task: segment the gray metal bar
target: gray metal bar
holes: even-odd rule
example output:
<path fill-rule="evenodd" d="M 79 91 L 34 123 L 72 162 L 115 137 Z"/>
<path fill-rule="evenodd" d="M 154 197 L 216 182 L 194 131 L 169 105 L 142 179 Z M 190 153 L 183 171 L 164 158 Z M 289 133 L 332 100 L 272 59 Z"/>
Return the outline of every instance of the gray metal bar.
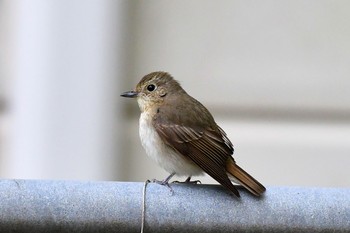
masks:
<path fill-rule="evenodd" d="M 175 194 L 172 195 L 168 188 L 160 185 L 151 183 L 146 188 L 146 199 L 145 232 L 282 232 L 350 232 L 350 189 L 319 188 L 275 187 L 267 187 L 267 193 L 261 198 L 257 198 L 240 189 L 241 199 L 231 195 L 219 185 L 201 185 L 171 184 Z M 53 181 L 31 180 L 0 180 L 0 232 L 139 232 L 141 225 L 141 215 L 143 183 L 108 182 Z"/>

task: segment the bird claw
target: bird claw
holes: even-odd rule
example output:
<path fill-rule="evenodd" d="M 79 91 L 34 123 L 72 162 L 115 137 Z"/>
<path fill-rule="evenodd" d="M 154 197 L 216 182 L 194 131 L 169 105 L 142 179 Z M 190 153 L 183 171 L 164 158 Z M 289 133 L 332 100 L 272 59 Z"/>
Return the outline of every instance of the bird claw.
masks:
<path fill-rule="evenodd" d="M 166 180 L 160 181 L 156 179 L 153 179 L 149 182 L 155 183 L 160 185 L 165 186 L 170 190 L 172 196 L 174 193 L 174 192 L 168 181 L 169 180 Z"/>
<path fill-rule="evenodd" d="M 175 181 L 171 182 L 174 183 L 182 184 L 180 183 L 185 184 L 201 184 L 201 182 L 202 181 L 198 180 L 191 181 L 191 177 L 189 177 L 184 181 Z"/>

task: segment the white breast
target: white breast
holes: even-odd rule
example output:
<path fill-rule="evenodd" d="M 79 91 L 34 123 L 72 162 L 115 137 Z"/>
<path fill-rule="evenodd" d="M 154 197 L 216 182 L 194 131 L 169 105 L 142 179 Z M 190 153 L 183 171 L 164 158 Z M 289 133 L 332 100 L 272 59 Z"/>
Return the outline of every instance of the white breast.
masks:
<path fill-rule="evenodd" d="M 172 149 L 163 143 L 157 132 L 155 130 L 152 124 L 152 119 L 150 115 L 145 112 L 142 112 L 139 121 L 139 132 L 142 145 L 146 151 L 147 155 L 157 162 L 159 166 L 160 166 L 168 172 L 171 173 L 175 172 L 177 175 L 184 176 L 189 176 L 200 175 L 204 172 L 198 166 L 187 158 L 180 154 L 178 154 Z"/>

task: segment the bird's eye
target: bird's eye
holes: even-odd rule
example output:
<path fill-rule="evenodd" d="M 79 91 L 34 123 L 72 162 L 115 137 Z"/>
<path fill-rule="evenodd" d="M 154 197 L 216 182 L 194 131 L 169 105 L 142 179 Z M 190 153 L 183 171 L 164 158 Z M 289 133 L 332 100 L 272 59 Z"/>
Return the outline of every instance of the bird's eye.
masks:
<path fill-rule="evenodd" d="M 156 88 L 157 87 L 153 84 L 151 84 L 147 86 L 147 90 L 151 92 L 155 90 Z"/>

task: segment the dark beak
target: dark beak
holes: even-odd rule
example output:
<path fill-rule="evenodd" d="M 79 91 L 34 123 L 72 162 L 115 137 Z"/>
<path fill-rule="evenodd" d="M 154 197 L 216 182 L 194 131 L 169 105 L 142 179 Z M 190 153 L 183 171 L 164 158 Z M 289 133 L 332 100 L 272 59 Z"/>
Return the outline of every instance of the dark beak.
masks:
<path fill-rule="evenodd" d="M 134 98 L 138 96 L 138 92 L 134 91 L 128 91 L 121 94 L 122 97 Z"/>

